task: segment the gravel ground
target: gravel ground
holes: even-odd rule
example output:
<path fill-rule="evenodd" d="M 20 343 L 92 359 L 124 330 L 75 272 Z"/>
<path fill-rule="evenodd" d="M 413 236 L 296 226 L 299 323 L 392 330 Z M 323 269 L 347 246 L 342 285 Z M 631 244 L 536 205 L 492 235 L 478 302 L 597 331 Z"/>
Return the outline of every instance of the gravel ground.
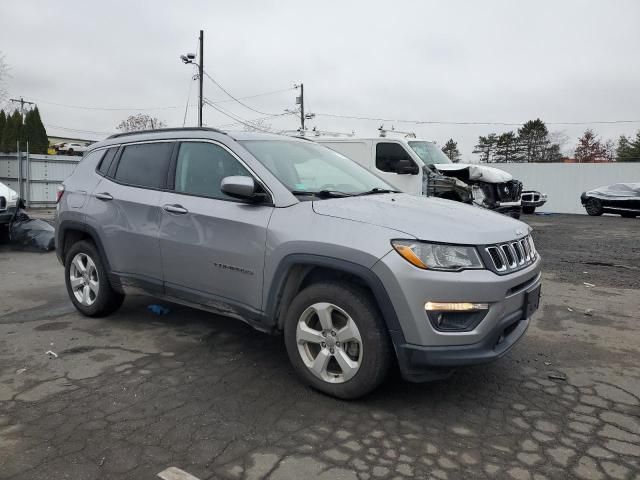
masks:
<path fill-rule="evenodd" d="M 0 466 L 1 479 L 149 479 L 175 465 L 200 479 L 322 479 L 365 480 L 388 478 L 640 479 L 640 353 L 638 275 L 632 267 L 638 267 L 638 220 L 559 215 L 523 217 L 534 226 L 537 245 L 545 260 L 542 304 L 526 336 L 504 359 L 489 365 L 460 370 L 448 380 L 420 385 L 406 383 L 394 376 L 368 398 L 351 402 L 337 401 L 302 386 L 293 375 L 280 338 L 263 335 L 238 322 L 166 303 L 172 312 L 157 318 L 145 308 L 156 300 L 143 296 L 129 297 L 117 313 L 106 319 L 88 319 L 77 315 L 66 296 L 61 269 L 54 255 L 13 251 L 0 245 Z M 594 261 L 626 267 L 591 265 Z"/>
<path fill-rule="evenodd" d="M 544 253 L 545 271 L 554 273 L 558 279 L 569 282 L 574 282 L 578 279 L 594 284 L 605 284 L 612 287 L 640 289 L 640 218 L 621 218 L 620 216 L 606 215 L 595 217 L 556 214 L 556 215 L 535 215 L 522 217 L 534 228 L 534 237 L 536 244 Z"/>

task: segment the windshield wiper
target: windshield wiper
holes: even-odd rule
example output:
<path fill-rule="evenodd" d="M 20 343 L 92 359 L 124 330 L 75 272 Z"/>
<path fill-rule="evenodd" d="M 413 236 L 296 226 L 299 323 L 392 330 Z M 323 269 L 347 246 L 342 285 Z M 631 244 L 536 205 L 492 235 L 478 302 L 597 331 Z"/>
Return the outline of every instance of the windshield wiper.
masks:
<path fill-rule="evenodd" d="M 308 196 L 315 196 L 321 198 L 336 198 L 349 197 L 354 195 L 344 192 L 331 190 L 309 191 L 294 190 L 290 192 L 295 195 Z"/>
<path fill-rule="evenodd" d="M 394 193 L 402 193 L 396 190 L 377 188 L 377 187 L 370 190 L 356 194 L 354 195 L 357 196 L 361 196 L 377 194 Z"/>

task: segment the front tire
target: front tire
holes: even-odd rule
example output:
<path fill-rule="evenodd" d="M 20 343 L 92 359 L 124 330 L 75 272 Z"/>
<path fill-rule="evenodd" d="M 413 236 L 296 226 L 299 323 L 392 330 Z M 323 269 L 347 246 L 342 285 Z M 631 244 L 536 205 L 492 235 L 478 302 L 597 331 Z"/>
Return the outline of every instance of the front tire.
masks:
<path fill-rule="evenodd" d="M 348 283 L 316 283 L 299 292 L 290 305 L 286 314 L 284 329 L 285 344 L 289 358 L 296 372 L 303 381 L 317 390 L 339 398 L 354 399 L 365 395 L 373 390 L 384 380 L 392 362 L 391 346 L 382 317 L 371 295 L 365 290 Z"/>
<path fill-rule="evenodd" d="M 522 208 L 522 212 L 526 214 L 533 214 L 535 211 L 536 207 L 532 206 L 523 206 Z"/>
<path fill-rule="evenodd" d="M 593 198 L 588 198 L 585 204 L 585 208 L 588 215 L 593 216 L 599 216 L 603 214 L 603 209 L 600 200 Z"/>
<path fill-rule="evenodd" d="M 107 272 L 95 246 L 92 242 L 83 240 L 74 244 L 65 257 L 65 282 L 70 299 L 78 311 L 84 315 L 91 317 L 105 316 L 117 310 L 121 305 L 124 299 L 124 295 L 113 290 L 109 282 Z"/>

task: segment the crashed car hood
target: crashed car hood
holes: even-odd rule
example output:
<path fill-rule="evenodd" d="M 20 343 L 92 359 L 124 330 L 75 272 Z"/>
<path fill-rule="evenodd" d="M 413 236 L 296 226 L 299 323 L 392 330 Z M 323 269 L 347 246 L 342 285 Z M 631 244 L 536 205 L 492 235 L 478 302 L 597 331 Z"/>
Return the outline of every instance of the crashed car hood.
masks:
<path fill-rule="evenodd" d="M 438 242 L 479 245 L 496 243 L 516 239 L 529 232 L 529 227 L 525 224 L 509 217 L 480 208 L 453 201 L 436 198 L 405 194 L 381 194 L 356 197 L 337 198 L 312 202 L 314 213 L 385 227 L 420 239 Z"/>
<path fill-rule="evenodd" d="M 629 199 L 640 198 L 640 183 L 619 183 L 611 185 L 599 187 L 585 193 L 589 196 L 604 199 Z"/>
<path fill-rule="evenodd" d="M 435 168 L 440 172 L 446 175 L 447 172 L 468 170 L 469 179 L 472 180 L 481 181 L 489 183 L 501 183 L 509 181 L 513 179 L 512 175 L 502 170 L 496 168 L 483 165 L 467 164 L 434 164 Z"/>

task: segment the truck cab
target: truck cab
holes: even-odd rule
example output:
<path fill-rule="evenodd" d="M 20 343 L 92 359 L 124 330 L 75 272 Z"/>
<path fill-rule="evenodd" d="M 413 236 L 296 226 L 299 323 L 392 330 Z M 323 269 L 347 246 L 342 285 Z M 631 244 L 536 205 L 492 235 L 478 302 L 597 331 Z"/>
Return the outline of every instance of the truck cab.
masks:
<path fill-rule="evenodd" d="M 518 218 L 521 212 L 520 196 L 522 189 L 522 183 L 516 180 L 508 173 L 496 168 L 482 165 L 454 163 L 447 157 L 433 141 L 415 138 L 372 137 L 366 138 L 344 137 L 320 137 L 313 140 L 338 152 L 360 164 L 402 192 L 436 197 L 473 204 Z"/>

